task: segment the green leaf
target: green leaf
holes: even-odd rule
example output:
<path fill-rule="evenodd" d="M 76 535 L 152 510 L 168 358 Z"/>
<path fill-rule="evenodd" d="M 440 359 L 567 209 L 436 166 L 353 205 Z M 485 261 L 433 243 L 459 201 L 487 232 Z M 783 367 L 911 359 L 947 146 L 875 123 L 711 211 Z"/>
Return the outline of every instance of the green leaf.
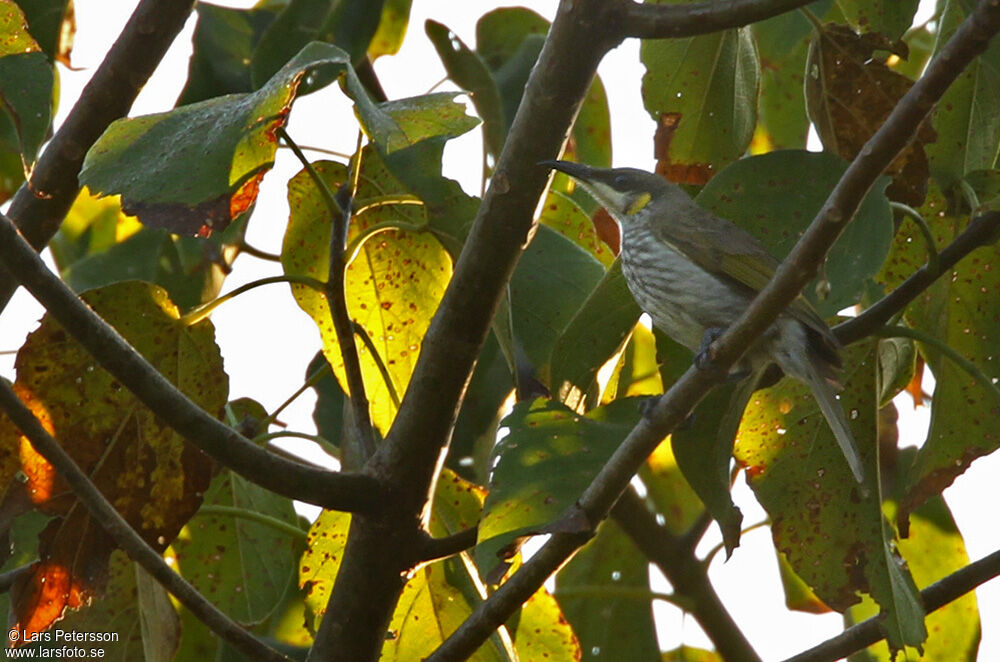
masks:
<path fill-rule="evenodd" d="M 643 78 L 642 88 L 645 107 L 658 125 L 656 152 L 660 171 L 673 181 L 703 185 L 721 168 L 740 157 L 749 145 L 757 120 L 756 105 L 760 74 L 757 56 L 749 28 L 740 28 L 684 39 L 642 41 L 641 58 L 647 70 Z"/>
<path fill-rule="evenodd" d="M 349 316 L 364 328 L 388 370 L 394 392 L 400 396 L 405 390 L 427 328 L 451 275 L 451 259 L 430 233 L 391 229 L 373 236 L 361 246 L 356 258 L 346 267 L 345 288 Z M 302 170 L 289 183 L 289 205 L 292 210 L 282 249 L 282 262 L 286 274 L 311 277 L 325 282 L 329 272 L 330 217 L 322 198 L 308 173 Z M 360 183 L 354 203 L 356 213 L 351 224 L 348 243 L 377 225 L 406 223 L 411 227 L 426 225 L 424 208 L 407 203 L 413 199 L 384 167 L 373 149 L 363 151 Z M 291 287 L 297 302 L 313 318 L 320 330 L 324 353 L 345 392 L 349 392 L 341 352 L 324 294 L 297 283 Z M 359 339 L 355 339 L 374 424 L 384 435 L 395 415 L 396 407 L 375 358 Z M 313 166 L 333 191 L 347 178 L 343 165 L 321 161 Z"/>
<path fill-rule="evenodd" d="M 530 660 L 568 662 L 576 662 L 581 659 L 582 651 L 578 641 L 554 597 L 543 587 L 536 592 L 522 607 L 512 634 L 519 660 Z M 512 629 L 509 620 L 507 626 L 508 630 Z"/>
<path fill-rule="evenodd" d="M 606 268 L 611 266 L 615 258 L 608 246 L 600 239 L 588 214 L 570 197 L 556 190 L 549 189 L 537 221 L 551 228 L 576 244 L 595 258 Z"/>
<path fill-rule="evenodd" d="M 732 221 L 758 238 L 778 258 L 785 256 L 798 240 L 821 207 L 847 165 L 832 154 L 800 151 L 782 151 L 739 160 L 718 174 L 697 197 L 698 203 L 720 216 Z M 802 292 L 825 318 L 831 316 L 843 308 L 859 301 L 865 284 L 881 267 L 892 241 L 892 219 L 888 201 L 882 193 L 890 180 L 882 177 L 865 199 L 855 217 L 830 251 L 824 271 L 829 282 L 830 292 L 825 300 L 817 300 L 815 285 L 807 286 Z"/>
<path fill-rule="evenodd" d="M 470 92 L 470 97 L 483 123 L 484 137 L 487 149 L 494 159 L 498 159 L 505 139 L 507 128 L 496 83 L 491 73 L 479 56 L 462 42 L 457 35 L 443 24 L 428 19 L 425 25 L 425 31 L 443 63 L 450 79 L 458 86 Z"/>
<path fill-rule="evenodd" d="M 686 423 L 673 431 L 670 438 L 671 450 L 684 479 L 719 525 L 728 557 L 739 542 L 743 517 L 741 511 L 735 505 L 730 494 L 733 445 L 741 416 L 755 384 L 751 379 L 734 384 L 725 384 L 712 390 L 699 402 Z M 669 387 L 691 366 L 691 352 L 658 330 L 654 330 L 657 346 L 657 357 L 665 389 Z M 689 517 L 693 514 L 687 491 L 679 485 L 673 485 L 687 507 Z M 679 529 L 686 522 L 676 513 L 664 513 L 664 517 Z"/>
<path fill-rule="evenodd" d="M 661 662 L 725 662 L 718 652 L 686 646 L 682 646 L 674 650 L 663 652 L 660 658 Z"/>
<path fill-rule="evenodd" d="M 540 532 L 545 525 L 553 522 L 571 506 L 638 420 L 637 400 L 621 399 L 581 416 L 558 402 L 537 399 L 516 404 L 513 411 L 501 424 L 510 431 L 496 446 L 490 463 L 494 468 L 481 522 L 475 556 L 481 574 L 487 577 L 499 562 L 502 550 L 508 549 L 518 538 Z"/>
<path fill-rule="evenodd" d="M 859 601 L 857 591 L 869 592 L 886 613 L 886 630 L 893 648 L 921 645 L 926 636 L 918 596 L 905 566 L 901 565 L 893 552 L 894 540 L 876 497 L 863 498 L 825 421 L 806 386 L 786 378 L 773 387 L 756 392 L 744 416 L 736 445 L 736 459 L 745 468 L 748 482 L 771 519 L 774 544 L 795 571 L 827 605 L 841 612 Z M 876 343 L 855 344 L 844 353 L 847 365 L 856 366 L 846 373 L 840 400 L 856 438 L 862 440 L 859 450 L 869 473 L 875 469 L 876 407 L 873 395 L 876 389 Z"/>
<path fill-rule="evenodd" d="M 575 244 L 543 224 L 538 229 L 531 243 L 522 255 L 511 279 L 509 287 L 512 309 L 514 335 L 532 366 L 538 371 L 544 384 L 544 375 L 555 343 L 603 275 L 603 269 L 598 261 Z"/>
<path fill-rule="evenodd" d="M 878 347 L 878 365 L 880 374 L 879 381 L 880 386 L 879 401 L 880 406 L 885 406 L 910 383 L 915 373 L 916 348 L 913 340 L 906 338 L 888 338 L 880 340 Z"/>
<path fill-rule="evenodd" d="M 310 42 L 319 41 L 334 45 L 347 52 L 349 63 L 354 63 L 364 56 L 382 20 L 384 0 L 291 0 L 265 30 L 254 52 L 251 65 L 251 77 L 255 87 L 260 87 Z"/>
<path fill-rule="evenodd" d="M 25 17 L 18 5 L 8 0 L 0 0 L 0 105 L 15 134 L 25 176 L 31 171 L 40 146 L 50 128 L 53 82 L 53 71 L 48 58 L 28 32 Z"/>
<path fill-rule="evenodd" d="M 346 90 L 355 97 L 361 113 L 379 127 L 382 134 L 394 135 L 386 123 L 392 123 L 372 105 L 349 65 L 346 53 L 328 44 L 311 43 L 255 93 L 227 95 L 158 114 L 118 120 L 111 125 L 87 155 L 79 179 L 97 194 L 121 194 L 123 209 L 152 227 L 165 227 L 177 234 L 207 234 L 224 228 L 254 203 L 260 178 L 272 167 L 277 144 L 277 130 L 284 125 L 300 84 L 323 69 L 345 77 Z"/>
<path fill-rule="evenodd" d="M 577 308 L 576 312 L 555 340 L 551 351 L 550 372 L 550 388 L 561 400 L 574 403 L 596 388 L 598 371 L 624 343 L 641 313 L 630 292 L 621 271 L 620 263 L 616 260 Z"/>
<path fill-rule="evenodd" d="M 318 434 L 335 447 L 340 448 L 344 427 L 344 416 L 345 394 L 333 372 L 329 372 L 313 385 L 316 396 L 316 404 L 312 415 Z M 308 378 L 328 363 L 320 350 L 310 362 L 304 377 Z"/>
<path fill-rule="evenodd" d="M 595 76 L 573 125 L 570 142 L 567 146 L 567 154 L 571 154 L 573 160 L 596 167 L 611 167 L 612 155 L 610 113 L 605 88 L 599 76 Z"/>
<path fill-rule="evenodd" d="M 790 12 L 751 25 L 761 62 L 761 70 L 758 125 L 753 147 L 755 154 L 782 149 L 805 149 L 809 125 L 803 92 L 806 59 L 812 24 L 799 12 Z"/>
<path fill-rule="evenodd" d="M 514 388 L 511 372 L 494 334 L 490 334 L 478 358 L 474 372 L 466 391 L 449 447 L 448 466 L 464 477 L 485 483 L 489 474 L 488 458 L 496 438 L 496 432 L 500 422 L 503 404 Z"/>
<path fill-rule="evenodd" d="M 296 572 L 297 554 L 303 546 L 304 530 L 300 538 L 281 528 L 262 522 L 260 518 L 266 518 L 298 529 L 298 520 L 291 501 L 262 488 L 227 470 L 215 477 L 205 497 L 201 510 L 188 524 L 186 535 L 181 535 L 173 545 L 180 573 L 224 612 L 245 625 L 260 623 L 270 616 L 281 603 L 290 579 Z M 210 512 L 214 506 L 246 512 L 247 518 L 228 512 Z"/>
<path fill-rule="evenodd" d="M 930 497 L 939 493 L 965 471 L 973 459 L 1000 449 L 1000 425 L 996 413 L 1000 400 L 996 388 L 986 388 L 932 345 L 917 343 L 936 380 L 927 440 L 918 453 L 907 478 L 908 490 L 900 503 L 899 516 L 902 527 L 909 512 Z M 905 318 L 908 325 L 946 344 L 972 363 L 995 386 L 1000 376 L 996 349 L 1000 344 L 1000 327 L 995 323 L 1000 311 L 1000 300 L 990 294 L 1000 289 L 1000 272 L 994 268 L 1000 258 L 1000 246 L 993 244 L 975 250 L 949 271 L 949 277 L 938 280 L 907 308 Z M 891 289 L 925 263 L 926 251 L 921 234 L 907 217 L 895 236 L 892 253 L 879 279 Z M 939 251 L 967 227 L 967 217 L 953 215 L 940 191 L 932 186 L 922 211 L 929 224 Z"/>
<path fill-rule="evenodd" d="M 1000 86 L 1000 44 L 994 40 L 982 54 L 966 67 L 936 105 L 931 117 L 938 136 L 937 141 L 926 148 L 932 174 L 940 187 L 947 191 L 971 171 L 996 168 L 1000 141 L 1000 108 L 995 104 L 981 102 L 992 97 Z M 941 18 L 938 36 L 933 57 L 937 57 L 943 47 L 951 38 L 963 20 L 972 13 L 977 4 L 974 0 L 946 0 Z"/>
<path fill-rule="evenodd" d="M 251 57 L 266 28 L 274 21 L 279 11 L 268 7 L 257 7 L 250 9 L 233 9 L 199 2 L 195 7 L 198 19 L 193 38 L 193 52 L 189 65 L 188 79 L 176 105 L 185 105 L 232 93 L 244 93 L 253 91 L 250 67 Z"/>
<path fill-rule="evenodd" d="M 393 55 L 397 53 L 402 44 L 408 25 L 412 0 L 384 0 L 381 19 L 368 47 L 368 57 L 373 61 L 383 55 Z"/>
<path fill-rule="evenodd" d="M 836 0 L 850 26 L 861 33 L 878 32 L 893 40 L 900 39 L 905 31 L 910 28 L 920 0 Z"/>
<path fill-rule="evenodd" d="M 944 500 L 939 497 L 934 497 L 911 514 L 909 536 L 898 542 L 899 550 L 916 583 L 925 587 L 968 565 L 969 558 L 961 535 Z M 927 628 L 931 634 L 924 645 L 920 660 L 964 660 L 968 662 L 975 660 L 980 637 L 980 620 L 975 593 L 971 592 L 927 615 Z M 865 599 L 862 603 L 848 610 L 846 615 L 848 623 L 858 623 L 879 613 L 877 607 L 871 599 Z M 883 640 L 865 650 L 864 660 L 888 661 L 892 659 L 888 645 Z"/>
<path fill-rule="evenodd" d="M 567 619 L 579 638 L 584 660 L 654 660 L 659 650 L 651 605 L 652 598 L 647 559 L 612 520 L 606 520 L 599 527 L 595 538 L 582 548 L 556 576 L 556 597 Z"/>
<path fill-rule="evenodd" d="M 505 126 L 504 135 L 508 131 L 520 102 L 528 76 L 536 61 L 549 26 L 548 21 L 532 10 L 522 7 L 498 8 L 483 15 L 476 24 L 477 52 L 493 75 L 500 95 Z"/>
<path fill-rule="evenodd" d="M 318 627 L 322 616 L 325 612 L 343 556 L 350 525 L 351 513 L 323 510 L 310 527 L 307 535 L 306 548 L 299 560 L 298 572 L 300 589 L 304 590 L 306 605 L 315 618 L 314 626 Z"/>
<path fill-rule="evenodd" d="M 29 31 L 41 48 L 52 61 L 58 61 L 69 66 L 69 58 L 76 29 L 73 4 L 70 0 L 21 0 L 17 2 L 28 21 Z"/>

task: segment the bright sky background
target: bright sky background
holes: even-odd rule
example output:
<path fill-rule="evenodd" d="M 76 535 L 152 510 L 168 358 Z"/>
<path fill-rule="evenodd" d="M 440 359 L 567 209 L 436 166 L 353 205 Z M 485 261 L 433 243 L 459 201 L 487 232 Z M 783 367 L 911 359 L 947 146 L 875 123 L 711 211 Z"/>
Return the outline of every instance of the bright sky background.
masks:
<path fill-rule="evenodd" d="M 223 305 L 212 317 L 231 381 L 231 398 L 254 397 L 272 411 L 301 384 L 307 365 L 320 346 L 316 327 L 294 302 L 286 285 L 274 285 L 258 289 Z M 788 611 L 784 606 L 775 556 L 766 528 L 748 532 L 730 562 L 718 556 L 711 569 L 712 581 L 743 632 L 765 660 L 783 659 L 837 634 L 843 628 L 840 614 L 817 616 Z M 406 42 L 400 55 L 377 60 L 376 70 L 390 99 L 425 93 L 446 75 L 422 29 L 427 17 L 445 23 L 470 45 L 474 44 L 476 19 L 494 7 L 515 4 L 484 0 L 457 3 L 451 0 L 415 0 Z M 638 41 L 630 40 L 604 58 L 600 70 L 611 108 L 615 166 L 652 167 L 653 122 L 643 108 L 638 87 L 643 70 L 638 58 Z M 75 0 L 78 31 L 72 58 L 74 72 L 60 66 L 62 97 L 56 123 L 60 123 L 134 8 L 136 1 Z M 992 504 L 1000 468 L 1000 452 L 979 460 L 945 493 L 973 561 L 1000 548 L 1000 532 Z M 357 128 L 347 99 L 333 86 L 296 102 L 288 128 L 299 143 L 352 152 Z M 280 150 L 275 170 L 265 178 L 247 237 L 251 245 L 278 253 L 288 215 L 284 184 L 300 167 L 287 150 Z M 185 81 L 193 17 L 132 109 L 134 115 L 171 109 Z M 460 181 L 468 191 L 479 194 L 479 168 L 466 167 L 481 160 L 481 132 L 475 131 L 450 142 L 445 154 L 446 174 Z M 22 289 L 0 319 L 0 351 L 17 349 L 44 312 Z M 711 647 L 695 621 L 668 604 L 655 605 L 663 649 L 683 644 Z M 977 591 L 984 630 L 979 660 L 1000 660 L 1000 581 L 995 580 Z M 925 407 L 914 412 L 909 399 L 900 400 L 901 445 L 918 445 L 924 438 L 929 412 Z M 224 286 L 224 292 L 261 277 L 280 274 L 280 266 L 242 255 Z M 281 419 L 294 429 L 313 433 L 311 391 L 286 410 Z M 748 525 L 763 520 L 765 515 L 740 477 L 733 492 Z M 551 20 L 557 0 L 538 0 L 523 3 Z M 0 355 L 0 375 L 13 379 L 13 355 Z M 721 540 L 713 526 L 700 551 L 706 551 Z M 253 1 L 228 0 L 215 3 L 240 7 L 253 6 Z M 653 589 L 664 590 L 665 580 L 656 576 Z"/>

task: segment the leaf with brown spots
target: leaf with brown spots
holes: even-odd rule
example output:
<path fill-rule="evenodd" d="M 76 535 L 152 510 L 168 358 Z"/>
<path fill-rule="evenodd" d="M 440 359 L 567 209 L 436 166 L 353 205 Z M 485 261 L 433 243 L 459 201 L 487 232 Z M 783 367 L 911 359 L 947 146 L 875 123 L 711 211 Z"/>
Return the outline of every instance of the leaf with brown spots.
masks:
<path fill-rule="evenodd" d="M 738 463 L 745 468 L 748 483 L 772 520 L 772 535 L 776 549 L 784 555 L 793 571 L 809 585 L 820 600 L 840 612 L 860 601 L 859 592 L 869 593 L 885 612 L 884 625 L 891 647 L 920 646 L 926 637 L 919 597 L 906 568 L 894 551 L 896 542 L 882 512 L 878 494 L 863 498 L 822 414 L 805 385 L 786 378 L 773 387 L 755 392 L 741 422 L 734 454 Z M 844 352 L 845 364 L 852 367 L 842 376 L 845 387 L 839 396 L 869 475 L 876 475 L 876 403 L 877 341 L 855 344 Z"/>
<path fill-rule="evenodd" d="M 346 269 L 345 284 L 348 313 L 361 325 L 372 340 L 386 366 L 396 394 L 401 396 L 406 388 L 426 330 L 451 275 L 451 259 L 432 234 L 390 228 L 368 238 Z M 290 218 L 283 245 L 282 260 L 286 273 L 327 280 L 329 266 L 330 218 L 320 194 L 306 171 L 302 171 L 289 182 Z M 355 215 L 351 222 L 348 243 L 380 223 L 405 223 L 418 226 L 426 224 L 427 215 L 424 206 L 387 170 L 373 148 L 363 150 L 360 185 L 354 203 Z M 324 353 L 346 393 L 348 388 L 340 349 L 324 294 L 303 286 L 291 286 L 298 304 L 313 318 L 320 330 Z M 397 411 L 376 360 L 360 339 L 356 341 L 374 425 L 386 433 Z M 330 162 L 317 162 L 314 166 L 333 191 L 346 179 L 344 166 Z"/>
<path fill-rule="evenodd" d="M 17 354 L 15 391 L 127 521 L 154 547 L 163 550 L 199 506 L 211 473 L 211 461 L 162 422 L 94 361 L 54 320 L 47 316 Z M 60 478 L 6 417 L 0 419 L 0 478 L 5 490 L 3 509 L 10 517 L 31 507 L 56 517 L 42 534 L 39 553 L 42 560 L 21 582 L 17 613 L 18 626 L 31 633 L 46 629 L 67 607 L 74 608 L 92 599 L 101 589 L 113 543 Z M 113 326 L 168 379 L 206 410 L 220 414 L 229 387 L 210 321 L 187 327 L 180 322 L 178 312 L 161 288 L 132 280 L 85 293 L 82 299 Z"/>
<path fill-rule="evenodd" d="M 994 387 L 987 387 L 931 346 L 918 342 L 919 350 L 936 381 L 932 402 L 931 422 L 926 442 L 919 451 L 907 478 L 909 487 L 899 506 L 899 526 L 904 532 L 909 512 L 950 485 L 976 458 L 1000 450 L 1000 399 L 996 387 L 1000 372 L 997 348 L 1000 342 L 1000 245 L 994 244 L 975 250 L 930 287 L 906 309 L 905 318 L 907 324 L 942 341 L 973 363 Z M 920 233 L 911 220 L 906 219 L 897 232 L 891 253 L 878 279 L 890 288 L 895 287 L 926 261 L 926 250 Z M 927 202 L 920 211 L 928 221 L 939 251 L 965 229 L 968 218 L 949 214 L 947 202 L 936 187 L 932 186 Z"/>
<path fill-rule="evenodd" d="M 819 35 L 812 38 L 807 59 L 805 89 L 807 110 L 826 149 L 847 160 L 853 160 L 913 84 L 911 80 L 891 69 L 874 55 L 879 51 L 888 51 L 906 57 L 905 44 L 890 42 L 885 36 L 875 33 L 859 35 L 847 27 L 827 24 Z M 891 199 L 918 207 L 924 201 L 929 173 L 927 157 L 923 145 L 937 140 L 929 121 L 924 121 L 918 130 L 915 138 L 885 171 L 894 179 L 886 193 Z"/>
<path fill-rule="evenodd" d="M 119 120 L 112 124 L 87 155 L 79 179 L 96 193 L 122 195 L 122 208 L 149 226 L 163 227 L 177 234 L 207 236 L 224 228 L 254 203 L 260 178 L 273 166 L 278 130 L 284 126 L 301 83 L 323 73 L 345 78 L 346 91 L 355 99 L 373 134 L 395 138 L 394 124 L 375 109 L 350 66 L 347 54 L 330 44 L 311 43 L 269 79 L 265 85 L 253 93 L 222 96 L 157 114 Z M 331 76 L 325 75 L 322 80 L 330 82 Z"/>

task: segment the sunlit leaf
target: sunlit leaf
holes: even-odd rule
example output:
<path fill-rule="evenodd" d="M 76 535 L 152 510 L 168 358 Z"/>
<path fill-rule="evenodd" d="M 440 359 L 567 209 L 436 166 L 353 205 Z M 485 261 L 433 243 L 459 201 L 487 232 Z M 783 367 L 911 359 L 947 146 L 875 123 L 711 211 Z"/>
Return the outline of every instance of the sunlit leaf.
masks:
<path fill-rule="evenodd" d="M 304 532 L 300 539 L 288 532 L 255 520 L 228 513 L 199 512 L 194 516 L 173 546 L 180 574 L 223 611 L 245 625 L 256 624 L 268 617 L 279 605 L 297 566 L 297 553 L 304 544 Z M 298 522 L 291 501 L 266 490 L 227 470 L 216 476 L 204 499 L 202 509 L 218 506 L 246 511 L 248 515 L 263 516 L 297 528 Z"/>
<path fill-rule="evenodd" d="M 740 428 L 736 450 L 737 461 L 745 468 L 747 480 L 771 518 L 774 543 L 795 571 L 825 604 L 841 612 L 859 601 L 858 591 L 868 592 L 886 613 L 885 628 L 891 647 L 920 646 L 926 637 L 920 600 L 909 574 L 894 552 L 895 539 L 876 498 L 863 496 L 807 386 L 786 378 L 773 387 L 755 393 Z M 876 427 L 876 344 L 872 342 L 850 347 L 844 359 L 851 368 L 842 376 L 845 387 L 840 397 L 869 475 L 875 475 L 875 448 L 872 441 Z"/>
<path fill-rule="evenodd" d="M 568 196 L 555 190 L 550 190 L 547 195 L 538 218 L 538 222 L 552 228 L 575 243 L 589 253 L 603 265 L 609 268 L 615 257 L 611 251 L 598 236 L 590 217 Z"/>
<path fill-rule="evenodd" d="M 405 390 L 425 332 L 451 274 L 451 259 L 430 233 L 391 229 L 373 236 L 362 245 L 357 256 L 347 267 L 345 285 L 348 314 L 366 330 L 387 370 L 392 384 L 387 384 L 375 358 L 360 339 L 356 341 L 374 424 L 385 434 L 397 410 L 388 388 L 400 396 Z M 289 202 L 292 213 L 283 245 L 282 258 L 286 273 L 326 280 L 329 271 L 330 215 L 308 172 L 302 171 L 289 182 Z M 349 242 L 380 223 L 408 223 L 414 227 L 427 223 L 423 206 L 413 204 L 412 196 L 386 171 L 374 150 L 366 149 L 362 158 L 362 178 L 354 205 L 357 212 L 350 229 Z M 349 392 L 340 349 L 324 294 L 300 284 L 291 287 L 301 307 L 315 319 L 323 341 L 323 350 L 345 392 Z M 345 179 L 346 171 L 340 164 L 321 162 L 314 165 L 334 191 Z"/>
<path fill-rule="evenodd" d="M 62 442 L 78 464 L 132 526 L 153 546 L 163 550 L 198 507 L 210 477 L 211 461 L 163 423 L 96 363 L 53 319 L 46 317 L 17 353 L 15 391 L 56 439 Z M 0 465 L 10 508 L 19 490 L 23 490 L 24 502 L 59 518 L 42 533 L 41 561 L 19 583 L 20 591 L 16 609 L 20 629 L 32 633 L 46 629 L 65 607 L 79 607 L 102 588 L 113 542 L 70 495 L 69 489 L 5 417 L 0 423 Z M 180 322 L 178 312 L 162 289 L 145 283 L 127 282 L 84 293 L 83 300 L 122 334 L 158 370 L 206 411 L 220 414 L 229 388 L 210 321 L 188 327 Z"/>
<path fill-rule="evenodd" d="M 556 401 L 538 399 L 519 403 L 502 424 L 510 431 L 495 447 L 491 464 L 494 468 L 480 528 L 475 557 L 482 576 L 488 576 L 502 560 L 510 555 L 511 546 L 521 537 L 538 533 L 548 524 L 554 523 L 575 501 L 638 420 L 637 402 L 633 399 L 622 399 L 581 416 Z M 558 473 L 559 481 L 551 480 Z"/>
<path fill-rule="evenodd" d="M 222 229 L 252 206 L 263 174 L 272 167 L 277 144 L 277 131 L 284 125 L 300 84 L 321 70 L 345 77 L 346 88 L 364 109 L 381 137 L 396 138 L 393 123 L 375 110 L 350 67 L 346 53 L 328 44 L 314 43 L 307 46 L 257 92 L 215 98 L 163 113 L 119 120 L 113 123 L 88 153 L 79 179 L 96 193 L 121 195 L 123 209 L 151 227 L 166 227 L 173 233 L 205 236 Z"/>
<path fill-rule="evenodd" d="M 373 60 L 383 55 L 393 55 L 397 53 L 402 44 L 403 39 L 407 31 L 412 0 L 385 0 L 383 5 L 381 18 L 374 35 L 371 39 L 368 48 L 368 57 Z"/>

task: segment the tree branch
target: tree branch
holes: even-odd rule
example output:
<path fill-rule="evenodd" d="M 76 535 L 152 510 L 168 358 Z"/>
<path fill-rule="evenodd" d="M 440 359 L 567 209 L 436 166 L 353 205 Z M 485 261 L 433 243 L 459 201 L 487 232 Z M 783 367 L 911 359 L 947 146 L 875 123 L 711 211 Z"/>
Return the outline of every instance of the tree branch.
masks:
<path fill-rule="evenodd" d="M 126 116 L 136 97 L 183 26 L 194 4 L 194 0 L 141 0 L 116 41 L 82 92 L 77 102 L 36 163 L 30 181 L 19 189 L 11 202 L 8 214 L 34 249 L 41 250 L 56 232 L 79 192 L 77 177 L 87 151 L 114 120 Z M 4 308 L 17 286 L 17 281 L 0 274 L 0 311 Z"/>
<path fill-rule="evenodd" d="M 671 583 L 675 593 L 691 603 L 690 611 L 712 642 L 715 648 L 725 660 L 760 661 L 759 656 L 739 629 L 709 581 L 706 569 L 694 555 L 692 549 L 686 547 L 684 539 L 673 535 L 659 524 L 633 489 L 628 487 L 612 510 L 612 516 L 643 554 L 659 568 Z"/>
<path fill-rule="evenodd" d="M 477 543 L 478 527 L 472 527 L 452 535 L 441 538 L 434 538 L 427 534 L 417 552 L 417 562 L 427 562 L 445 558 L 461 552 L 471 548 Z"/>
<path fill-rule="evenodd" d="M 0 379 L 0 407 L 29 440 L 34 448 L 50 463 L 69 485 L 90 514 L 120 547 L 216 634 L 253 659 L 287 662 L 288 658 L 264 644 L 212 604 L 182 577 L 171 570 L 162 557 L 139 536 L 50 434 L 44 428 L 34 415 L 20 400 L 6 381 Z"/>
<path fill-rule="evenodd" d="M 778 15 L 808 4 L 814 0 L 716 0 L 688 4 L 662 5 L 629 3 L 621 27 L 622 37 L 634 37 L 646 39 L 688 37 L 746 25 Z"/>
<path fill-rule="evenodd" d="M 692 366 L 658 402 L 652 411 L 631 432 L 580 497 L 577 505 L 592 526 L 604 519 L 644 460 L 728 370 L 801 291 L 857 209 L 873 182 L 916 132 L 916 128 L 951 83 L 979 53 L 984 51 L 990 38 L 1000 27 L 1000 1 L 983 0 L 973 14 L 965 20 L 916 84 L 908 92 L 852 162 L 801 239 L 778 268 L 775 275 L 750 306 L 712 346 L 717 371 L 700 371 Z M 477 649 L 496 627 L 504 623 L 518 606 L 510 596 L 527 598 L 575 551 L 574 540 L 581 541 L 580 535 L 556 534 L 497 591 L 478 607 L 470 618 L 443 644 L 431 659 L 456 659 Z"/>
<path fill-rule="evenodd" d="M 406 545 L 420 534 L 421 515 L 449 441 L 462 398 L 507 282 L 531 233 L 533 212 L 549 175 L 535 163 L 557 154 L 592 80 L 601 57 L 618 42 L 614 23 L 630 0 L 563 0 L 530 78 L 497 166 L 442 300 L 426 334 L 407 390 L 391 429 L 364 470 L 378 479 L 391 496 L 381 517 L 354 517 L 342 565 L 313 650 L 314 659 L 375 660 L 399 594 L 398 573 L 408 560 Z M 392 521 L 405 530 L 387 539 Z"/>
<path fill-rule="evenodd" d="M 374 508 L 380 501 L 378 483 L 368 476 L 333 472 L 308 466 L 279 457 L 257 446 L 231 428 L 204 412 L 155 369 L 110 326 L 76 296 L 57 276 L 50 271 L 5 215 L 0 214 L 0 262 L 8 277 L 13 274 L 49 312 L 57 322 L 94 357 L 97 362 L 120 381 L 160 418 L 187 439 L 219 462 L 252 481 L 278 494 L 336 510 L 357 511 Z"/>
<path fill-rule="evenodd" d="M 927 614 L 950 603 L 979 586 L 1000 575 L 1000 550 L 968 565 L 922 590 L 921 594 Z M 784 662 L 831 662 L 842 659 L 883 639 L 885 635 L 881 630 L 881 616 L 875 616 L 849 628 L 842 633 L 815 647 L 789 658 Z"/>
<path fill-rule="evenodd" d="M 930 264 L 924 265 L 893 291 L 857 316 L 838 325 L 834 329 L 837 338 L 846 345 L 857 341 L 870 335 L 877 329 L 885 324 L 897 313 L 903 309 L 938 278 L 946 273 L 968 254 L 978 248 L 995 242 L 1000 231 L 1000 212 L 991 211 L 973 219 L 961 234 L 938 254 L 937 269 L 933 269 Z"/>

